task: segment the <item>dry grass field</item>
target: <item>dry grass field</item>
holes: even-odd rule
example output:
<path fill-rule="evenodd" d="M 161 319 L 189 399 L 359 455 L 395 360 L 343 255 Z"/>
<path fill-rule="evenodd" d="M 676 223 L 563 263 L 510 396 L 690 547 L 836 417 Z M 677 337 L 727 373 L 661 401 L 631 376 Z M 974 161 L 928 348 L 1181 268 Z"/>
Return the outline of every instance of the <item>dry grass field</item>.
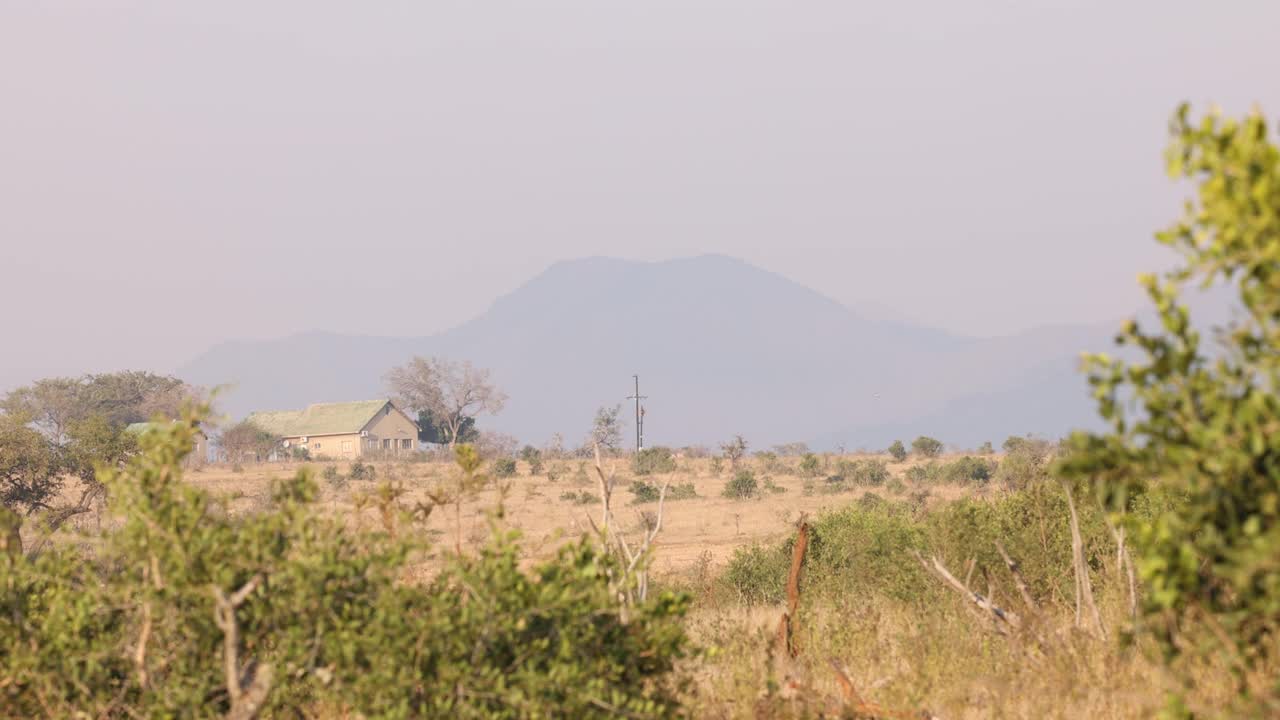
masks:
<path fill-rule="evenodd" d="M 709 459 L 680 459 L 676 471 L 642 478 L 656 485 L 693 483 L 697 498 L 665 502 L 662 533 L 657 537 L 653 571 L 660 576 L 722 565 L 737 547 L 777 540 L 791 532 L 801 514 L 814 515 L 848 505 L 869 490 L 862 488 L 827 494 L 820 492 L 821 478 L 801 478 L 794 459 L 777 461 L 782 472 L 766 472 L 757 459 L 743 459 L 739 467 L 753 470 L 763 485 L 766 478 L 778 489 L 764 489 L 753 499 L 731 499 L 721 495 L 732 474 L 727 466 L 716 474 Z M 549 554 L 559 540 L 591 531 L 591 518 L 599 518 L 599 484 L 592 460 L 571 459 L 546 463 L 562 471 L 554 480 L 545 474 L 531 477 L 527 463 L 518 462 L 518 475 L 493 481 L 490 488 L 463 503 L 461 518 L 464 551 L 479 545 L 488 537 L 488 518 L 499 503 L 498 485 L 508 485 L 503 523 L 522 532 L 534 557 Z M 373 480 L 349 480 L 351 462 L 254 463 L 234 469 L 226 464 L 209 465 L 187 474 L 187 481 L 228 501 L 232 513 L 250 511 L 268 500 L 271 480 L 309 467 L 321 481 L 323 506 L 354 525 L 379 523 L 377 509 L 359 506 L 359 498 L 387 480 L 405 488 L 401 502 L 408 506 L 427 501 L 428 492 L 449 482 L 458 470 L 450 461 L 372 461 L 375 472 Z M 636 478 L 625 459 L 604 460 L 603 467 L 615 473 L 614 512 L 628 531 L 638 532 L 644 521 L 643 513 L 656 511 L 656 502 L 635 504 L 628 488 Z M 440 544 L 452 547 L 458 528 L 452 510 L 438 509 L 425 525 Z M 976 492 L 958 485 L 929 485 L 926 502 L 935 504 Z M 920 461 L 893 462 L 888 456 L 859 456 L 884 459 L 895 478 Z M 336 483 L 323 480 L 326 470 L 337 473 L 344 479 Z M 873 490 L 886 497 L 896 497 L 883 487 Z"/>

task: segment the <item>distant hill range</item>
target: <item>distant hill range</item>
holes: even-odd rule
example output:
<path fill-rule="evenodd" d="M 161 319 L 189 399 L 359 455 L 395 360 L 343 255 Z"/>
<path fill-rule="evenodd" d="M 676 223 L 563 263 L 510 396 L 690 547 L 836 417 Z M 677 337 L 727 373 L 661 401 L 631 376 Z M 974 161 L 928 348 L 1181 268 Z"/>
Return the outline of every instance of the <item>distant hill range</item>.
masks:
<path fill-rule="evenodd" d="M 373 398 L 384 395 L 383 373 L 417 354 L 466 359 L 493 370 L 495 380 L 511 397 L 500 416 L 481 419 L 479 426 L 511 433 L 523 441 L 541 443 L 558 431 L 574 445 L 584 437 L 597 407 L 625 401 L 637 372 L 647 396 L 646 444 L 713 444 L 740 432 L 757 448 L 788 441 L 806 441 L 815 447 L 882 448 L 894 439 L 929 434 L 959 447 L 1031 432 L 1051 437 L 1097 422 L 1087 385 L 1077 366 L 1081 351 L 1109 349 L 1114 326 L 1053 326 L 995 339 L 966 338 L 903 322 L 870 320 L 838 302 L 783 277 L 725 256 L 707 256 L 651 263 L 595 258 L 558 263 L 494 304 L 487 312 L 450 330 L 429 337 L 396 338 L 307 333 L 270 341 L 224 342 L 189 362 L 178 374 L 201 385 L 235 384 L 220 405 L 238 418 L 254 410 L 299 408 L 315 402 Z"/>

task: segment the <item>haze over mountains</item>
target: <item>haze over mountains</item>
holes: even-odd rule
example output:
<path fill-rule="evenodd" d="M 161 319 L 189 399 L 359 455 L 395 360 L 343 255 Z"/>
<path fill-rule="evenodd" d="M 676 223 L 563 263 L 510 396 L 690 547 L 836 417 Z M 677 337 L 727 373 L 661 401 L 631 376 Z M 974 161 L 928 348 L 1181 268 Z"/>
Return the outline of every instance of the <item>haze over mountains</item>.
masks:
<path fill-rule="evenodd" d="M 269 341 L 234 341 L 215 346 L 180 369 L 179 376 L 200 385 L 234 384 L 221 400 L 222 407 L 237 418 L 253 410 L 300 407 L 313 402 L 368 398 L 384 395 L 383 374 L 415 354 L 465 359 L 493 370 L 495 382 L 511 396 L 504 412 L 479 424 L 536 444 L 559 432 L 572 444 L 584 438 L 596 408 L 625 401 L 633 373 L 640 374 L 647 400 L 647 444 L 713 443 L 740 432 L 756 447 L 799 439 L 820 447 L 877 448 L 924 432 L 961 447 L 1029 432 L 1052 436 L 1096 422 L 1086 383 L 1077 370 L 1080 351 L 1106 349 L 1114 327 L 1052 326 L 1002 338 L 966 338 L 903 322 L 873 320 L 788 279 L 731 258 L 715 255 L 648 263 L 598 257 L 558 263 L 492 305 L 488 311 L 445 332 L 427 337 L 371 337 L 312 332 Z M 446 300 L 435 305 L 435 312 L 449 312 Z"/>

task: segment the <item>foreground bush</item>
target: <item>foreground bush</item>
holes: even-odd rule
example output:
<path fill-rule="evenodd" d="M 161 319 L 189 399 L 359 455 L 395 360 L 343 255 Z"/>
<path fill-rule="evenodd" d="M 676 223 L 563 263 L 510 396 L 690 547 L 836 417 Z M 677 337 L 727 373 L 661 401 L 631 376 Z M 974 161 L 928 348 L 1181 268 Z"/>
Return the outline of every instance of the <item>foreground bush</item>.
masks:
<path fill-rule="evenodd" d="M 22 717 L 214 717 L 252 710 L 274 717 L 313 716 L 319 707 L 338 715 L 393 717 L 667 716 L 677 711 L 673 664 L 685 654 L 684 597 L 670 593 L 626 610 L 618 605 L 616 561 L 585 539 L 564 547 L 553 559 L 522 571 L 516 534 L 497 532 L 477 557 L 453 557 L 426 588 L 399 583 L 407 560 L 420 548 L 405 536 L 396 506 L 384 503 L 382 530 L 358 533 L 315 513 L 316 486 L 306 472 L 275 484 L 267 511 L 234 519 L 217 500 L 181 481 L 180 462 L 191 446 L 193 424 L 189 422 L 143 436 L 143 451 L 120 473 L 106 473 L 111 511 L 124 525 L 79 547 L 67 545 L 31 558 L 13 550 L 0 553 L 0 715 Z"/>

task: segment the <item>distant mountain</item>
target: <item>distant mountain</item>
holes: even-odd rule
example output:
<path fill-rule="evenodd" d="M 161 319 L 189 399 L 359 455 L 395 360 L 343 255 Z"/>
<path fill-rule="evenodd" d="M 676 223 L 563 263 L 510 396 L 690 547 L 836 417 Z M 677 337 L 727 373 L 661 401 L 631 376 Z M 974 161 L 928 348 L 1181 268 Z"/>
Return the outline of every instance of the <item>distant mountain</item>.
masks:
<path fill-rule="evenodd" d="M 646 439 L 651 444 L 713 443 L 740 432 L 757 447 L 796 439 L 826 445 L 879 447 L 893 438 L 929 432 L 950 443 L 969 445 L 1028 432 L 1057 436 L 1093 416 L 1087 389 L 1075 366 L 1079 352 L 1108 346 L 1111 328 L 1049 327 L 1009 337 L 978 340 L 901 322 L 871 320 L 818 293 L 778 275 L 725 256 L 706 256 L 652 263 L 596 258 L 558 263 L 494 304 L 486 313 L 430 338 L 391 338 L 309 333 L 268 341 L 222 343 L 180 369 L 182 378 L 202 385 L 235 384 L 221 404 L 236 417 L 254 410 L 302 407 L 310 403 L 376 397 L 384 393 L 382 375 L 415 354 L 467 359 L 488 368 L 511 399 L 503 413 L 480 424 L 537 443 L 560 431 L 572 443 L 584 437 L 596 407 L 622 402 L 630 390 L 631 374 L 640 373 L 647 400 Z"/>

